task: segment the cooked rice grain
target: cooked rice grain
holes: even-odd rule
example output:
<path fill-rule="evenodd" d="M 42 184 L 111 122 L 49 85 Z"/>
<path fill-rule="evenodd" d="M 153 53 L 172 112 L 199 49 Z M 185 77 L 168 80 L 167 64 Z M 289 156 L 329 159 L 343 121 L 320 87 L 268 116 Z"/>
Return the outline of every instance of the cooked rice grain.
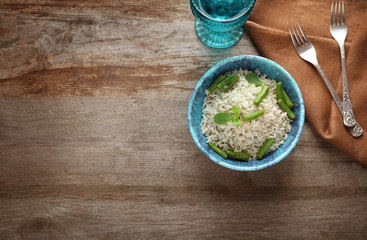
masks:
<path fill-rule="evenodd" d="M 223 150 L 227 150 L 251 153 L 251 160 L 256 159 L 256 154 L 267 138 L 274 138 L 275 142 L 268 151 L 273 151 L 283 144 L 287 138 L 287 134 L 291 129 L 291 121 L 285 112 L 281 109 L 277 103 L 276 92 L 276 81 L 266 78 L 266 75 L 262 75 L 256 70 L 255 72 L 259 77 L 261 81 L 271 88 L 268 93 L 258 106 L 253 105 L 253 101 L 261 89 L 261 86 L 257 86 L 248 82 L 244 77 L 249 71 L 240 69 L 232 72 L 241 76 L 239 80 L 229 91 L 224 92 L 217 89 L 211 93 L 206 89 L 206 97 L 204 101 L 201 126 L 202 131 L 205 136 L 208 143 L 211 142 Z M 240 108 L 240 118 L 244 115 L 261 109 L 265 110 L 264 114 L 260 117 L 252 121 L 246 122 L 241 121 L 241 126 L 237 127 L 230 122 L 223 125 L 219 125 L 214 122 L 214 115 L 220 112 L 232 113 L 231 109 L 234 105 Z"/>

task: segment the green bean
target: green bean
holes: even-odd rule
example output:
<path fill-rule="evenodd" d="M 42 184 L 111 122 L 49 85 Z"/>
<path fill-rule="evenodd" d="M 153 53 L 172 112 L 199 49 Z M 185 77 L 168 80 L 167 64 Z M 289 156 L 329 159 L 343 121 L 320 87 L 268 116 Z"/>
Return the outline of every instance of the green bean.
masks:
<path fill-rule="evenodd" d="M 284 100 L 289 107 L 292 108 L 293 107 L 293 103 L 290 98 L 286 92 L 284 88 L 283 87 L 283 92 Z"/>
<path fill-rule="evenodd" d="M 237 160 L 241 160 L 245 161 L 250 160 L 248 159 L 252 156 L 249 153 L 237 152 L 227 150 L 225 153 L 231 158 Z"/>
<path fill-rule="evenodd" d="M 220 75 L 209 87 L 208 90 L 211 92 L 213 92 L 217 87 L 220 82 L 226 78 L 224 75 Z"/>
<path fill-rule="evenodd" d="M 222 80 L 218 85 L 217 88 L 222 90 L 224 91 L 228 91 L 239 79 L 240 78 L 238 74 L 234 75 L 231 75 Z"/>
<path fill-rule="evenodd" d="M 264 84 L 261 90 L 257 96 L 256 97 L 253 103 L 257 106 L 259 105 L 259 104 L 266 95 L 268 92 L 270 88 L 269 86 L 265 85 Z"/>
<path fill-rule="evenodd" d="M 277 99 L 282 99 L 284 100 L 283 92 L 282 83 L 280 80 L 278 83 L 277 81 L 276 88 L 276 93 Z"/>
<path fill-rule="evenodd" d="M 294 113 L 293 113 L 289 107 L 285 102 L 284 100 L 280 99 L 279 98 L 278 103 L 282 109 L 286 112 L 289 118 L 294 119 L 296 117 Z"/>
<path fill-rule="evenodd" d="M 257 154 L 257 158 L 261 160 L 265 154 L 266 152 L 269 148 L 275 141 L 275 139 L 274 138 L 271 138 L 267 139 L 260 149 Z"/>
<path fill-rule="evenodd" d="M 231 81 L 231 79 L 235 76 L 231 74 L 231 75 L 225 77 L 217 86 L 217 88 L 222 90 L 225 85 L 230 81 Z"/>
<path fill-rule="evenodd" d="M 226 83 L 223 87 L 223 91 L 225 92 L 229 90 L 239 79 L 240 78 L 238 74 L 236 75 L 232 78 L 231 79 L 231 80 Z"/>
<path fill-rule="evenodd" d="M 256 111 L 245 115 L 244 114 L 243 119 L 245 122 L 248 121 L 255 119 L 261 116 L 262 114 L 263 116 L 264 110 L 265 109 L 263 109 Z"/>
<path fill-rule="evenodd" d="M 224 158 L 227 159 L 227 154 L 221 149 L 212 143 L 209 143 L 209 146 L 218 154 Z"/>

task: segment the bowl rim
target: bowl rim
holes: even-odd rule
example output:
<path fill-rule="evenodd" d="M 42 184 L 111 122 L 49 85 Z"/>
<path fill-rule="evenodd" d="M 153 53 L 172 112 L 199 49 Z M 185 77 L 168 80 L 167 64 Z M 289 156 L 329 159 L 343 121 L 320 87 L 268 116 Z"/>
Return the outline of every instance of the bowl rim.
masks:
<path fill-rule="evenodd" d="M 289 73 L 282 66 L 275 62 L 271 60 L 261 56 L 253 55 L 238 55 L 220 61 L 210 68 L 201 78 L 196 85 L 193 91 L 189 102 L 188 109 L 188 122 L 190 133 L 195 143 L 200 150 L 210 159 L 214 162 L 222 166 L 233 170 L 242 171 L 254 171 L 263 169 L 268 167 L 274 165 L 284 159 L 294 148 L 299 140 L 304 127 L 305 113 L 304 103 L 302 94 L 299 88 L 297 83 Z M 193 120 L 192 118 L 194 99 L 202 85 L 209 75 L 213 73 L 220 66 L 229 62 L 237 60 L 238 59 L 256 59 L 256 61 L 264 61 L 272 65 L 281 70 L 284 75 L 294 83 L 296 94 L 300 101 L 300 124 L 296 132 L 295 136 L 286 149 L 276 158 L 269 161 L 265 161 L 266 157 L 262 160 L 260 160 L 265 162 L 259 165 L 251 166 L 235 166 L 229 163 L 228 159 L 225 159 L 218 155 L 213 155 L 205 150 L 202 145 L 195 136 L 195 132 L 193 128 Z M 200 127 L 200 133 L 205 137 L 202 133 Z"/>

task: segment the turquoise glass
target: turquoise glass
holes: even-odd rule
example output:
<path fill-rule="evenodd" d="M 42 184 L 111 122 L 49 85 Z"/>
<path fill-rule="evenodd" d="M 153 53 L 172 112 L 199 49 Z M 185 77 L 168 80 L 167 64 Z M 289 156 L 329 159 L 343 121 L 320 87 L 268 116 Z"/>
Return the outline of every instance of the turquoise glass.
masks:
<path fill-rule="evenodd" d="M 256 0 L 190 0 L 191 9 L 195 18 L 195 26 L 196 32 L 200 40 L 207 45 L 214 48 L 226 48 L 231 46 L 238 42 L 244 33 L 244 24 L 247 20 L 254 6 Z"/>

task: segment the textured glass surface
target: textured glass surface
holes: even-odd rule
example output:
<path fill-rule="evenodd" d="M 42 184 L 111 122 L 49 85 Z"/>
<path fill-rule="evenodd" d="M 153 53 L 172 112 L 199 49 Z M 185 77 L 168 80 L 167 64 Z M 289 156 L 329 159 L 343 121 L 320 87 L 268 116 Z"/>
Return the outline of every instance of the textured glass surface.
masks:
<path fill-rule="evenodd" d="M 242 37 L 244 30 L 244 24 L 247 20 L 252 10 L 256 0 L 190 0 L 190 5 L 195 18 L 195 27 L 198 37 L 207 45 L 216 48 L 225 48 L 233 45 Z"/>

